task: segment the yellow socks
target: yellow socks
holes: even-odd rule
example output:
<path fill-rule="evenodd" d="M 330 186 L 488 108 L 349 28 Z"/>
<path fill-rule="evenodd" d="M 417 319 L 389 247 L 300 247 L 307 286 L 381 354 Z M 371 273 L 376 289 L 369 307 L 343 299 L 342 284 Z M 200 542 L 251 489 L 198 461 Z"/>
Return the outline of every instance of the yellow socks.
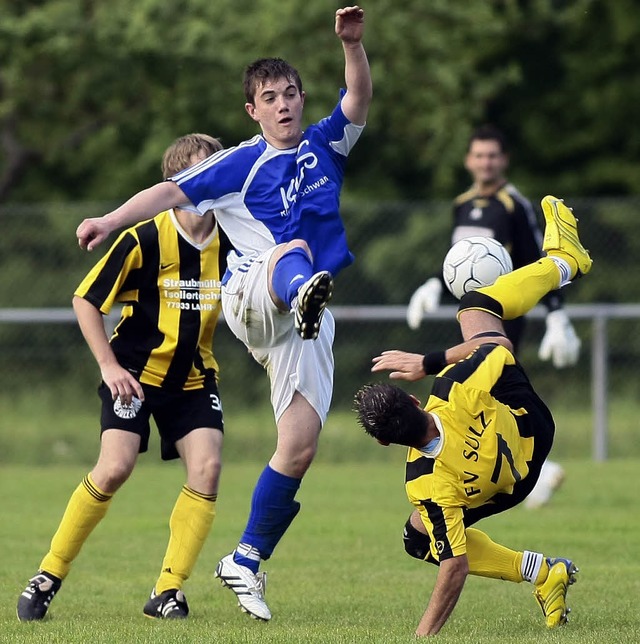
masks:
<path fill-rule="evenodd" d="M 88 474 L 70 497 L 67 507 L 57 530 L 52 539 L 49 551 L 40 564 L 40 569 L 50 573 L 61 579 L 67 576 L 71 564 L 79 552 L 82 546 L 95 527 L 105 515 L 112 499 L 112 495 L 104 492 L 97 487 Z"/>
<path fill-rule="evenodd" d="M 174 507 L 170 520 L 170 538 L 162 567 L 162 571 L 155 587 L 157 594 L 172 588 L 180 589 L 183 583 L 189 576 L 211 527 L 215 514 L 215 505 L 216 495 L 203 495 L 184 485 Z M 40 564 L 41 569 L 61 579 L 67 576 L 72 562 L 95 527 L 105 515 L 113 497 L 99 489 L 88 474 L 71 496 L 59 526 L 51 541 L 50 549 Z"/>
<path fill-rule="evenodd" d="M 467 555 L 470 574 L 489 578 L 500 579 L 515 582 L 523 582 L 523 576 L 521 571 L 522 553 L 512 550 L 494 542 L 483 532 L 474 528 L 467 528 L 466 532 L 467 538 Z"/>
<path fill-rule="evenodd" d="M 161 573 L 155 586 L 155 594 L 160 594 L 166 590 L 173 589 L 181 589 L 185 580 L 189 577 L 206 538 L 210 531 L 215 514 L 215 507 L 216 495 L 204 495 L 184 485 L 174 507 L 170 520 L 170 537 L 163 563 Z"/>
<path fill-rule="evenodd" d="M 500 303 L 503 309 L 502 319 L 508 320 L 522 316 L 534 307 L 543 296 L 559 287 L 561 278 L 558 266 L 554 260 L 545 256 L 536 262 L 499 277 L 493 285 L 481 288 L 476 292 L 485 294 Z"/>
<path fill-rule="evenodd" d="M 545 558 L 542 554 L 529 551 L 515 551 L 494 542 L 483 532 L 474 528 L 467 528 L 467 556 L 469 564 L 470 573 L 479 576 L 509 581 L 517 583 L 528 581 L 536 585 L 542 583 L 548 576 L 549 568 Z"/>

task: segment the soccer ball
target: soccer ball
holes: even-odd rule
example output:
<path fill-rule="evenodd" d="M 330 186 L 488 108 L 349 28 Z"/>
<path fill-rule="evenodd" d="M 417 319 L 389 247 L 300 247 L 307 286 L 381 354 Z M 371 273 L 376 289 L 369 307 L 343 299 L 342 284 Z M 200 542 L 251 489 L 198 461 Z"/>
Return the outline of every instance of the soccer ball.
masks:
<path fill-rule="evenodd" d="M 443 278 L 450 292 L 458 299 L 468 292 L 494 283 L 498 277 L 513 270 L 512 260 L 504 247 L 495 239 L 487 237 L 474 236 L 462 239 L 452 246 L 445 257 L 443 264 Z"/>

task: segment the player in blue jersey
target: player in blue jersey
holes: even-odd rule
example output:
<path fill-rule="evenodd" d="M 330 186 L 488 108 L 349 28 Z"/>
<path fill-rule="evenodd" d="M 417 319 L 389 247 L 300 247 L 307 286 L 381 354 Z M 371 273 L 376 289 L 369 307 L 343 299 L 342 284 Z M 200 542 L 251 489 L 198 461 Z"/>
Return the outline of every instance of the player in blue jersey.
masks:
<path fill-rule="evenodd" d="M 276 450 L 255 487 L 248 523 L 236 549 L 219 562 L 215 574 L 235 592 L 242 609 L 258 619 L 269 620 L 272 615 L 264 599 L 264 573 L 258 573 L 260 561 L 268 559 L 299 510 L 295 495 L 315 455 L 319 434 L 329 408 L 333 385 L 333 318 L 325 308 L 332 293 L 334 275 L 352 262 L 339 212 L 339 199 L 347 156 L 364 127 L 372 94 L 371 74 L 362 42 L 365 12 L 356 5 L 335 11 L 335 33 L 343 44 L 346 87 L 331 115 L 303 130 L 302 119 L 305 96 L 297 70 L 277 57 L 257 60 L 246 69 L 244 83 L 247 114 L 260 126 L 261 134 L 233 148 L 214 155 L 193 168 L 141 192 L 105 217 L 84 220 L 76 232 L 81 246 L 91 250 L 113 230 L 178 205 L 202 213 L 215 207 L 218 222 L 236 249 L 229 256 L 222 292 L 223 310 L 227 324 L 269 374 L 278 438 Z"/>

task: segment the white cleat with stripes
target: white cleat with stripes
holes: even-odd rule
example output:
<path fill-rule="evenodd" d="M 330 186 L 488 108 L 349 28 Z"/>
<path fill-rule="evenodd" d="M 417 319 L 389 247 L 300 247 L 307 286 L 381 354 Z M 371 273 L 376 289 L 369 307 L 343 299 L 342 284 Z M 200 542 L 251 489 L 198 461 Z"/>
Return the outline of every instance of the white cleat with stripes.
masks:
<path fill-rule="evenodd" d="M 215 573 L 215 577 L 219 578 L 222 584 L 236 594 L 240 608 L 254 619 L 265 621 L 271 620 L 271 613 L 265 601 L 264 596 L 266 585 L 266 572 L 254 574 L 250 569 L 235 562 L 233 558 L 233 551 L 218 562 Z"/>

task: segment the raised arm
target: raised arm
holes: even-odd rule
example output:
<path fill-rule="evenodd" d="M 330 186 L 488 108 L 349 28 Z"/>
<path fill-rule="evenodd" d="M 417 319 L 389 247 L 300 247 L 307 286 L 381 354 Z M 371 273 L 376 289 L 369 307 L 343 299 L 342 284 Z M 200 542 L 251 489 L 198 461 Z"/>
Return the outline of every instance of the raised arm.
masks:
<path fill-rule="evenodd" d="M 364 29 L 364 12 L 359 6 L 352 6 L 336 10 L 335 27 L 335 32 L 342 41 L 345 58 L 345 80 L 347 92 L 342 100 L 342 109 L 346 117 L 353 123 L 357 125 L 364 125 L 366 121 L 368 110 L 372 97 L 372 83 L 369 65 L 365 50 L 362 41 Z"/>
<path fill-rule="evenodd" d="M 85 219 L 78 227 L 76 233 L 80 247 L 91 251 L 107 238 L 110 233 L 116 230 L 153 217 L 161 212 L 190 201 L 174 181 L 165 181 L 139 192 L 115 210 L 101 217 Z"/>
<path fill-rule="evenodd" d="M 389 377 L 393 379 L 400 379 L 410 381 L 416 381 L 428 375 L 434 375 L 443 369 L 446 365 L 453 364 L 463 359 L 477 347 L 486 343 L 501 344 L 513 352 L 513 345 L 504 334 L 504 329 L 500 319 L 486 312 L 472 309 L 462 311 L 459 315 L 459 319 L 464 341 L 444 351 L 431 353 L 426 355 L 395 350 L 385 351 L 373 359 L 372 372 L 390 371 Z"/>

